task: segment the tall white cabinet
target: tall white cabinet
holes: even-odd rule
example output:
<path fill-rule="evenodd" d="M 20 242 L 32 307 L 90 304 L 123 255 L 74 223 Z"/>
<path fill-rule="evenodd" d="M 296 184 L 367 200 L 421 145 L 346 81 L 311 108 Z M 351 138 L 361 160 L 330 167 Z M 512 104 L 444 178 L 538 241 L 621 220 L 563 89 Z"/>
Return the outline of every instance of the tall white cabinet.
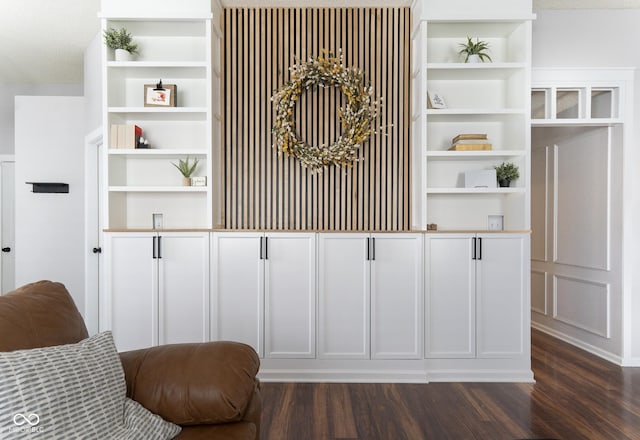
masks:
<path fill-rule="evenodd" d="M 471 380 L 533 380 L 530 365 L 530 307 L 531 151 L 531 31 L 533 16 L 530 0 L 511 1 L 491 0 L 473 3 L 460 0 L 417 0 L 412 3 L 412 153 L 414 158 L 412 173 L 412 223 L 415 228 L 438 230 L 425 235 L 425 356 L 430 380 L 458 380 L 461 376 Z M 519 169 L 520 177 L 507 188 L 491 184 L 474 187 L 465 184 L 466 174 L 492 169 L 503 162 L 514 163 Z M 469 37 L 488 42 L 491 62 L 465 63 L 459 51 Z M 460 134 L 486 134 L 491 150 L 451 150 L 453 139 Z M 436 93 L 446 104 L 433 109 L 427 97 Z"/>

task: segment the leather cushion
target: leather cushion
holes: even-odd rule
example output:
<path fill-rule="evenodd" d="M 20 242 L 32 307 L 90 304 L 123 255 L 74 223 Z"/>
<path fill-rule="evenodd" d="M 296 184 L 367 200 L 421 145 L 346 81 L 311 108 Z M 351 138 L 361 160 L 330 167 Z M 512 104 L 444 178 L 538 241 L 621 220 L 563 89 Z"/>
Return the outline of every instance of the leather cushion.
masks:
<path fill-rule="evenodd" d="M 0 295 L 0 351 L 7 351 L 76 343 L 89 337 L 83 319 L 75 305 L 72 298 L 63 284 L 49 281 L 41 281 L 28 284 L 4 295 Z"/>

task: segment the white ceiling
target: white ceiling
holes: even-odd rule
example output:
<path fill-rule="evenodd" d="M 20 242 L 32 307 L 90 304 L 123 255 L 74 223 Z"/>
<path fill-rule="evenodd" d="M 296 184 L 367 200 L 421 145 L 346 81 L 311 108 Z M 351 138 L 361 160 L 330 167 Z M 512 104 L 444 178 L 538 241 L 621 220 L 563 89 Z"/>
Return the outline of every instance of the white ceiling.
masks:
<path fill-rule="evenodd" d="M 83 51 L 98 33 L 100 27 L 97 15 L 100 8 L 100 0 L 0 0 L 0 54 L 2 58 L 0 65 L 0 83 L 77 83 L 82 81 L 83 61 Z M 533 0 L 534 9 L 613 8 L 640 8 L 640 0 Z M 389 4 L 409 4 L 410 0 L 368 0 L 380 5 Z M 256 0 L 223 0 L 223 4 L 257 4 Z M 297 0 L 294 4 L 302 6 L 317 6 L 318 0 Z M 283 2 L 287 0 L 275 0 Z"/>

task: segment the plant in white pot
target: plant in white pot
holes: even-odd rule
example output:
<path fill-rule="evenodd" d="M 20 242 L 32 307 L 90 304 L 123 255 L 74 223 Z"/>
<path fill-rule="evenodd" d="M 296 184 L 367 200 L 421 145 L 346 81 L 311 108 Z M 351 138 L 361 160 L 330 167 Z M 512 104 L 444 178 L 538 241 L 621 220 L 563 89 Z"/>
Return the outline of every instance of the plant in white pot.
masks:
<path fill-rule="evenodd" d="M 115 51 L 115 61 L 131 61 L 131 55 L 137 53 L 138 45 L 133 43 L 131 34 L 124 27 L 118 30 L 111 28 L 104 31 L 104 41 L 107 46 Z"/>
<path fill-rule="evenodd" d="M 485 60 L 492 61 L 491 57 L 488 55 L 489 45 L 487 42 L 480 40 L 477 36 L 475 43 L 471 37 L 467 36 L 467 42 L 458 44 L 463 48 L 458 52 L 465 57 L 464 62 L 467 63 L 472 63 L 485 62 Z"/>
<path fill-rule="evenodd" d="M 183 176 L 183 186 L 191 186 L 191 177 L 195 170 L 199 162 L 199 159 L 195 158 L 191 165 L 189 156 L 187 156 L 186 160 L 179 159 L 178 164 L 172 163 L 180 172 Z"/>

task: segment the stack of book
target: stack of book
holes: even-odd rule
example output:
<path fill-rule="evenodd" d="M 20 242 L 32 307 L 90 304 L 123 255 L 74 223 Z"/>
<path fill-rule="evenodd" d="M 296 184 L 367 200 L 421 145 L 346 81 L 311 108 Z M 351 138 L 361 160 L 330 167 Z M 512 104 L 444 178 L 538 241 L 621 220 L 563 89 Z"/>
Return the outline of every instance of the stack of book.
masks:
<path fill-rule="evenodd" d="M 142 128 L 136 125 L 126 124 L 112 124 L 110 134 L 110 147 L 113 148 L 130 149 L 139 148 L 140 143 L 140 139 L 142 135 Z"/>
<path fill-rule="evenodd" d="M 492 144 L 487 141 L 487 134 L 468 134 L 464 133 L 458 135 L 452 139 L 452 145 L 448 150 L 459 151 L 463 151 L 492 150 Z"/>

